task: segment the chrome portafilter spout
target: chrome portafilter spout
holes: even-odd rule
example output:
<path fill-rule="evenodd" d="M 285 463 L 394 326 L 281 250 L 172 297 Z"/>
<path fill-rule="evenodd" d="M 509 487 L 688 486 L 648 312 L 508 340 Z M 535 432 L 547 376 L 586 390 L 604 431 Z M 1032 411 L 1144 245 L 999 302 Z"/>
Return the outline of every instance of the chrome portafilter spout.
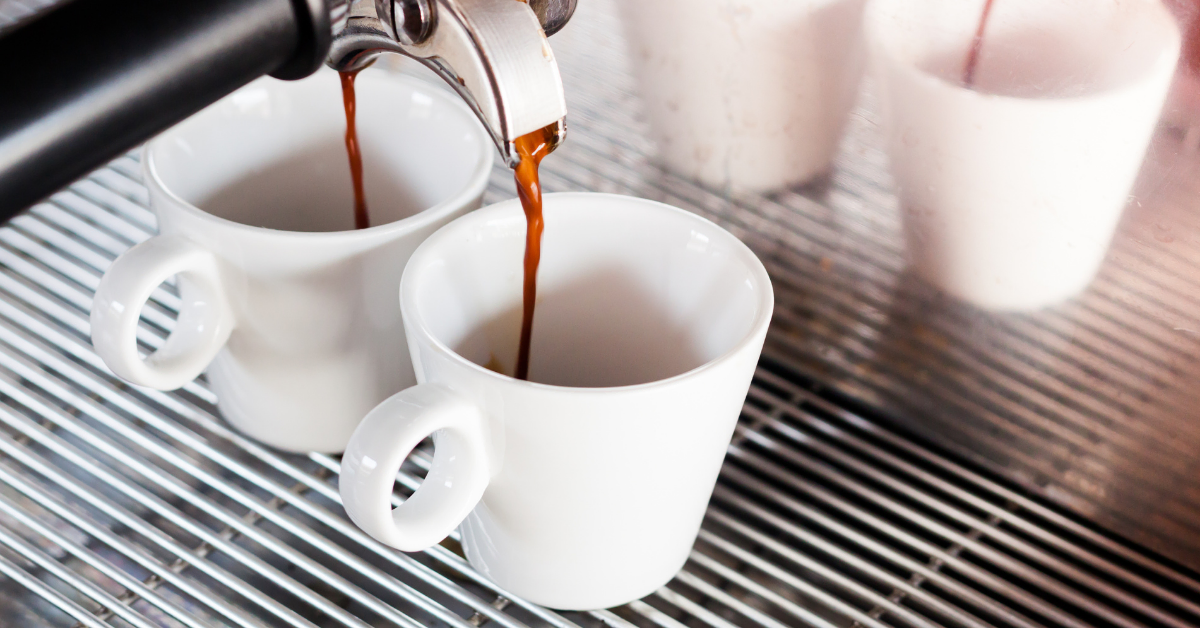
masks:
<path fill-rule="evenodd" d="M 491 134 L 500 153 L 509 166 L 515 166 L 520 159 L 513 143 L 518 137 L 550 126 L 555 130 L 553 142 L 556 147 L 565 137 L 566 103 L 558 67 L 546 36 L 562 28 L 575 10 L 574 0 L 411 0 L 349 0 L 344 19 L 337 20 L 327 64 L 339 71 L 353 71 L 367 66 L 382 52 L 396 52 L 417 60 L 437 73 L 465 100 Z"/>

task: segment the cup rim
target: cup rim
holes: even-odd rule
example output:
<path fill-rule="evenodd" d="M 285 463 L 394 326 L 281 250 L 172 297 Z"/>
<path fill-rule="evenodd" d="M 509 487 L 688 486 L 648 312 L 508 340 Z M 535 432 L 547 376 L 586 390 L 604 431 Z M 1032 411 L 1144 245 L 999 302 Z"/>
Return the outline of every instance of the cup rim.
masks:
<path fill-rule="evenodd" d="M 165 184 L 157 170 L 154 158 L 155 147 L 170 137 L 174 130 L 167 130 L 147 143 L 141 151 L 145 183 L 165 195 L 184 213 L 233 231 L 255 236 L 304 241 L 318 240 L 332 243 L 350 239 L 364 239 L 387 238 L 398 232 L 410 232 L 434 223 L 478 197 L 486 190 L 494 164 L 495 150 L 491 140 L 471 109 L 457 97 L 422 78 L 404 74 L 391 74 L 387 77 L 368 75 L 359 76 L 359 80 L 377 81 L 382 80 L 400 82 L 413 87 L 422 88 L 440 101 L 439 105 L 453 107 L 475 125 L 480 144 L 484 149 L 465 186 L 449 198 L 402 219 L 362 229 L 305 232 L 284 230 L 248 225 L 207 212 L 179 196 Z M 282 88 L 274 80 L 266 83 L 274 89 Z M 157 216 L 158 212 L 152 205 L 151 209 Z"/>
<path fill-rule="evenodd" d="M 523 213 L 519 198 L 499 202 L 469 213 L 452 221 L 432 234 L 418 247 L 410 258 L 401 279 L 399 290 L 400 307 L 410 345 L 422 336 L 436 350 L 444 353 L 454 361 L 501 384 L 522 387 L 526 389 L 569 394 L 623 394 L 665 386 L 721 367 L 736 358 L 761 335 L 765 335 L 773 314 L 774 304 L 773 286 L 769 275 L 758 256 L 740 239 L 721 226 L 697 214 L 663 203 L 638 197 L 609 193 L 569 192 L 544 194 L 544 201 L 567 202 L 577 199 L 608 199 L 620 202 L 642 204 L 649 210 L 666 212 L 714 228 L 732 242 L 742 261 L 750 270 L 758 291 L 758 310 L 748 331 L 724 353 L 696 367 L 669 377 L 639 384 L 604 387 L 576 387 L 555 385 L 523 380 L 489 370 L 463 357 L 434 334 L 422 316 L 410 314 L 410 303 L 415 301 L 415 285 L 409 274 L 417 272 L 423 258 L 442 241 L 451 238 L 462 223 L 488 220 L 498 214 Z"/>
<path fill-rule="evenodd" d="M 938 76 L 896 53 L 892 34 L 895 29 L 889 29 L 884 9 L 888 2 L 897 2 L 902 0 L 870 0 L 864 11 L 864 33 L 869 54 L 877 72 L 884 70 L 880 62 L 890 64 L 916 81 L 934 85 L 963 97 L 990 102 L 1030 103 L 1080 103 L 1106 100 L 1143 89 L 1146 85 L 1156 83 L 1160 65 L 1170 62 L 1172 76 L 1179 56 L 1182 44 L 1182 33 L 1168 9 L 1157 0 L 1139 0 L 1151 11 L 1156 11 L 1172 26 L 1170 36 L 1162 39 L 1162 47 L 1157 57 L 1151 62 L 1135 77 L 1099 90 L 1075 95 L 1042 97 L 1018 96 L 999 94 L 973 89 Z"/>

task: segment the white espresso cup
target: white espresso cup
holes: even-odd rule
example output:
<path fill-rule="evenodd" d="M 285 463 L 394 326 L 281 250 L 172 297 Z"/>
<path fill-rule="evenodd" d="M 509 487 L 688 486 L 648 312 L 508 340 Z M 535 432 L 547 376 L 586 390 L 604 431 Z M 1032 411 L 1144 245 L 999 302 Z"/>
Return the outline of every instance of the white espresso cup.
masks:
<path fill-rule="evenodd" d="M 374 538 L 407 552 L 437 544 L 460 524 L 462 543 L 471 565 L 512 594 L 560 610 L 611 607 L 647 595 L 670 580 L 688 558 L 761 351 L 774 305 L 771 283 L 761 263 L 743 243 L 720 227 L 685 211 L 651 201 L 622 196 L 576 193 L 545 196 L 545 229 L 533 330 L 529 381 L 520 381 L 484 367 L 513 372 L 520 328 L 525 218 L 517 200 L 486 207 L 439 230 L 414 253 L 401 281 L 400 304 L 419 385 L 395 395 L 371 412 L 355 432 L 342 459 L 340 490 L 349 517 Z M 431 433 L 436 444 L 431 469 L 417 491 L 394 511 L 391 505 L 395 475 L 413 448 Z"/>
<path fill-rule="evenodd" d="M 364 73 L 358 77 L 357 120 L 372 228 L 355 231 L 351 178 L 344 146 L 345 120 L 338 77 L 331 70 L 297 82 L 258 80 L 157 137 L 144 154 L 145 179 L 160 233 L 132 248 L 113 263 L 99 284 L 91 315 L 91 334 L 97 352 L 114 373 L 134 384 L 166 390 L 181 387 L 206 370 L 222 416 L 236 429 L 266 444 L 288 451 L 340 452 L 363 416 L 383 399 L 415 383 L 402 325 L 393 297 L 408 257 L 427 236 L 454 218 L 478 207 L 492 167 L 493 146 L 469 109 L 453 95 L 417 79 Z M 177 275 L 182 304 L 175 327 L 163 345 L 146 358 L 139 355 L 137 336 L 140 312 L 159 284 Z"/>
<path fill-rule="evenodd" d="M 671 170 L 713 186 L 750 191 L 765 191 L 805 182 L 827 171 L 837 150 L 866 62 L 861 29 L 863 0 L 620 0 L 619 5 L 634 69 L 660 160 Z"/>
<path fill-rule="evenodd" d="M 962 85 L 962 74 L 985 0 L 871 0 L 865 28 L 883 105 L 891 165 L 901 203 L 908 251 L 917 274 L 948 293 L 980 307 L 1003 310 L 1029 310 L 1064 301 L 1087 287 L 1103 260 L 1161 112 L 1179 53 L 1181 35 L 1173 18 L 1159 0 L 996 0 L 984 33 L 973 90 Z"/>

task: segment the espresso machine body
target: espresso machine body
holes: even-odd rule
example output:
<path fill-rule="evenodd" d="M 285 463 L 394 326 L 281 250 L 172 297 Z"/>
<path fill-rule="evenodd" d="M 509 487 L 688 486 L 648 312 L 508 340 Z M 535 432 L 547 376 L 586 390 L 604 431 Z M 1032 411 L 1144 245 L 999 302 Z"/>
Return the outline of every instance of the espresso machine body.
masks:
<path fill-rule="evenodd" d="M 5 219 L 261 75 L 293 80 L 310 75 L 326 62 L 332 46 L 338 57 L 327 60 L 337 70 L 365 65 L 382 50 L 407 54 L 429 64 L 466 99 L 490 131 L 507 162 L 515 160 L 510 142 L 520 134 L 563 121 L 566 112 L 561 83 L 552 54 L 543 57 L 546 34 L 560 30 L 574 10 L 575 0 L 544 0 L 527 4 L 503 0 L 175 0 L 167 3 L 150 0 L 76 0 L 58 5 L 0 36 L 0 83 L 6 86 L 0 102 L 0 219 Z M 419 42 L 405 36 L 406 28 L 423 34 Z"/>

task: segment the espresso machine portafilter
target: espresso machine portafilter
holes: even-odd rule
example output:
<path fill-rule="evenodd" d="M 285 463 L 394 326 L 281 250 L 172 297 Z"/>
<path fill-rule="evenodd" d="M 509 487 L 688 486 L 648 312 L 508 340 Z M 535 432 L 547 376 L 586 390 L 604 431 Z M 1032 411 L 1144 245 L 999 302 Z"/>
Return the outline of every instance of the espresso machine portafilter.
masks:
<path fill-rule="evenodd" d="M 516 164 L 513 142 L 520 135 L 553 125 L 561 142 L 566 110 L 558 68 L 545 37 L 563 28 L 575 8 L 574 0 L 173 0 L 66 0 L 42 16 L 0 36 L 0 222 L 252 80 L 267 74 L 282 79 L 299 79 L 316 71 L 324 62 L 338 70 L 359 70 L 384 51 L 405 54 L 434 70 L 468 103 L 489 131 L 506 163 Z"/>
<path fill-rule="evenodd" d="M 355 70 L 370 64 L 376 56 L 387 51 L 398 52 L 421 62 L 439 75 L 469 104 L 490 132 L 505 163 L 513 167 L 520 160 L 512 143 L 519 136 L 553 125 L 555 145 L 563 140 L 566 109 L 561 81 L 554 56 L 541 30 L 550 35 L 563 27 L 575 9 L 575 0 L 483 0 L 350 0 L 346 20 L 336 28 L 328 64 L 339 70 Z"/>

